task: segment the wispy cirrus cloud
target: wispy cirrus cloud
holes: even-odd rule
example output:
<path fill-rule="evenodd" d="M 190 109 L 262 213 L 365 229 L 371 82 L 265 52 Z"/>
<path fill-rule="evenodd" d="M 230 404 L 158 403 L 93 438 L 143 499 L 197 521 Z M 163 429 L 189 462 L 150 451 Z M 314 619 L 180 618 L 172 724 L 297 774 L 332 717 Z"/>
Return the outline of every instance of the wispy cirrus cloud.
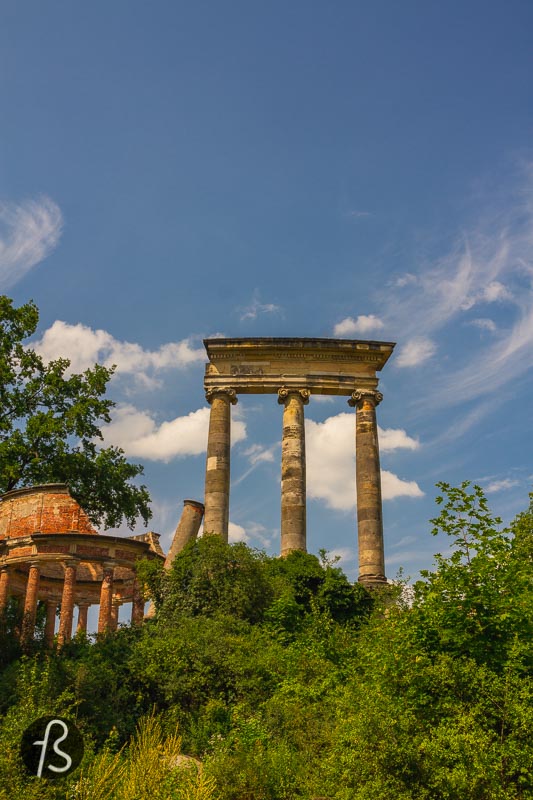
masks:
<path fill-rule="evenodd" d="M 282 314 L 282 307 L 273 303 L 267 303 L 261 302 L 259 291 L 255 290 L 253 294 L 252 299 L 249 305 L 237 309 L 240 315 L 240 321 L 255 320 L 259 315 L 272 314 Z"/>
<path fill-rule="evenodd" d="M 419 337 L 410 340 L 400 348 L 398 355 L 394 363 L 396 367 L 412 367 L 420 365 L 424 363 L 434 355 L 437 349 L 435 342 L 426 337 Z"/>
<path fill-rule="evenodd" d="M 63 228 L 63 218 L 58 205 L 46 195 L 34 200 L 29 200 L 19 204 L 9 203 L 0 204 L 0 290 L 10 288 L 22 278 L 35 266 L 46 258 L 58 244 Z"/>
<path fill-rule="evenodd" d="M 93 329 L 80 323 L 71 324 L 58 320 L 43 333 L 42 337 L 31 345 L 46 361 L 62 357 L 69 358 L 72 372 L 80 372 L 92 366 L 97 362 L 109 367 L 116 364 L 116 374 L 130 374 L 147 386 L 158 386 L 157 374 L 165 370 L 180 369 L 207 361 L 204 348 L 195 348 L 190 339 L 162 344 L 157 350 L 148 350 L 136 343 L 118 340 L 110 333 L 101 329 Z"/>
<path fill-rule="evenodd" d="M 485 488 L 485 493 L 490 494 L 510 489 L 520 485 L 520 481 L 515 479 L 505 478 L 506 479 L 495 480 L 490 482 Z"/>
<path fill-rule="evenodd" d="M 414 368 L 433 359 L 439 370 L 424 390 L 418 392 L 418 403 L 434 410 L 470 400 L 484 407 L 468 411 L 471 425 L 479 420 L 490 406 L 483 405 L 484 400 L 501 396 L 501 390 L 511 386 L 533 367 L 533 182 L 533 164 L 522 169 L 520 186 L 513 180 L 507 197 L 491 198 L 485 210 L 477 210 L 478 218 L 443 254 L 418 269 L 412 267 L 379 292 L 375 298 L 385 337 L 400 342 L 390 364 L 402 368 Z M 467 346 L 458 345 L 457 325 L 468 325 L 479 329 L 481 336 L 469 338 Z M 335 325 L 335 335 L 342 335 L 351 317 Z"/>

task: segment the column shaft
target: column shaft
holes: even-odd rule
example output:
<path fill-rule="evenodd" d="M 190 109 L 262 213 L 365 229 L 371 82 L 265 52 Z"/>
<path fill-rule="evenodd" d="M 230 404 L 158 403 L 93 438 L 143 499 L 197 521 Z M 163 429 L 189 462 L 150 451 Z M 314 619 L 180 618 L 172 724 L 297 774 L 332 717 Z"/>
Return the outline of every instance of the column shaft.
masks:
<path fill-rule="evenodd" d="M 103 633 L 110 629 L 112 604 L 113 586 L 113 566 L 104 566 L 100 597 L 100 605 L 98 625 L 98 633 Z"/>
<path fill-rule="evenodd" d="M 86 634 L 87 630 L 87 624 L 88 612 L 89 604 L 84 603 L 82 604 L 78 604 L 78 619 L 77 624 L 76 633 L 81 633 Z"/>
<path fill-rule="evenodd" d="M 284 404 L 283 420 L 281 477 L 281 555 L 284 556 L 295 550 L 306 552 L 306 478 L 305 445 L 304 404 L 308 402 L 309 392 L 305 390 L 295 391 L 280 389 L 278 393 L 278 401 Z"/>
<path fill-rule="evenodd" d="M 369 585 L 377 585 L 386 583 L 385 571 L 382 514 L 381 479 L 377 425 L 375 408 L 382 398 L 381 393 L 371 390 L 355 391 L 349 403 L 356 406 L 356 471 L 359 571 L 359 582 Z"/>
<path fill-rule="evenodd" d="M 9 568 L 4 566 L 0 571 L 0 619 L 4 614 L 8 603 L 9 597 L 9 579 L 10 581 Z"/>
<path fill-rule="evenodd" d="M 24 648 L 27 649 L 34 636 L 36 618 L 40 572 L 40 567 L 36 564 L 30 564 L 27 582 L 22 625 L 21 640 Z"/>
<path fill-rule="evenodd" d="M 226 543 L 228 539 L 229 513 L 231 409 L 230 404 L 236 402 L 236 396 L 234 391 L 230 389 L 215 389 L 206 391 L 207 398 L 211 405 L 207 452 L 205 487 L 205 507 L 204 532 L 208 535 L 213 534 L 221 536 Z"/>
<path fill-rule="evenodd" d="M 165 569 L 169 569 L 176 555 L 183 550 L 188 543 L 196 539 L 204 513 L 204 504 L 191 500 L 185 500 L 182 514 L 175 532 L 172 543 L 165 560 Z"/>
<path fill-rule="evenodd" d="M 112 602 L 110 620 L 110 630 L 115 631 L 118 629 L 119 614 L 120 608 L 120 602 L 113 600 Z"/>
<path fill-rule="evenodd" d="M 76 574 L 76 564 L 65 564 L 65 571 L 60 613 L 60 621 L 58 633 L 58 647 L 62 647 L 64 643 L 70 641 L 72 634 Z"/>
<path fill-rule="evenodd" d="M 49 649 L 53 648 L 54 641 L 57 606 L 57 602 L 48 600 L 46 602 L 46 618 L 44 632 L 44 636 L 45 646 Z"/>
<path fill-rule="evenodd" d="M 131 621 L 131 625 L 139 625 L 143 623 L 145 602 L 137 579 L 135 577 L 133 587 Z"/>

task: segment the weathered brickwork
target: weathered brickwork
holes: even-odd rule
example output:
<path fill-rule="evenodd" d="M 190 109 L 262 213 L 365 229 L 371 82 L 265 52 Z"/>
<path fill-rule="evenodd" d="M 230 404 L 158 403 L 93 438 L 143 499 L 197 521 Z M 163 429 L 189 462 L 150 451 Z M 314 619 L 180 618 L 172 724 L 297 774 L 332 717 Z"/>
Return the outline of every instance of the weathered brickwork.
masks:
<path fill-rule="evenodd" d="M 78 532 L 86 534 L 97 534 L 87 515 L 70 495 L 67 488 L 60 485 L 52 484 L 47 486 L 16 490 L 5 495 L 0 502 L 0 539 L 27 536 L 36 532 L 49 533 Z"/>
<path fill-rule="evenodd" d="M 74 606 L 79 608 L 78 631 L 86 631 L 88 610 L 91 605 L 100 605 L 99 632 L 115 629 L 119 605 L 132 602 L 132 623 L 137 625 L 143 621 L 144 603 L 141 588 L 136 585 L 135 564 L 141 558 L 165 558 L 158 543 L 159 535 L 152 532 L 135 537 L 119 537 L 99 534 L 91 525 L 86 514 L 70 495 L 66 486 L 57 483 L 8 492 L 0 500 L 0 627 L 8 600 L 12 597 L 23 603 L 24 619 L 20 634 L 23 646 L 30 653 L 38 602 L 46 603 L 45 643 L 48 647 L 64 645 L 72 636 Z M 57 607 L 60 611 L 58 631 L 55 637 Z"/>

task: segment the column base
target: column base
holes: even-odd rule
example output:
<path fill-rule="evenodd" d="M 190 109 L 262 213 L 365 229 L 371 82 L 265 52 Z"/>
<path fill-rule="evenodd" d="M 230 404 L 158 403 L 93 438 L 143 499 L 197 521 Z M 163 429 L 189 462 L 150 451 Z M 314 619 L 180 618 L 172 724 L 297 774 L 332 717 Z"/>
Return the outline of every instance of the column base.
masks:
<path fill-rule="evenodd" d="M 383 586 L 388 586 L 388 580 L 384 575 L 380 574 L 366 574 L 358 576 L 358 582 L 367 588 L 373 588 Z"/>

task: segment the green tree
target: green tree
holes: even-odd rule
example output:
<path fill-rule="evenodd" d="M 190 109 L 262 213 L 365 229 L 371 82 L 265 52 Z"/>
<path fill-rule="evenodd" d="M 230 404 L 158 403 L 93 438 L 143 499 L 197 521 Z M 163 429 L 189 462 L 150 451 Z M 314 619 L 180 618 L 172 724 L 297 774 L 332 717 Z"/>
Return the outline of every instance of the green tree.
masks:
<path fill-rule="evenodd" d="M 145 486 L 131 482 L 144 471 L 141 466 L 127 462 L 122 449 L 114 447 L 100 448 L 97 440 L 102 440 L 101 425 L 110 422 L 110 411 L 115 403 L 103 397 L 113 370 L 97 365 L 81 374 L 68 374 L 69 360 L 61 358 L 47 363 L 23 341 L 35 333 L 39 318 L 37 306 L 31 301 L 15 309 L 11 299 L 0 295 L 0 493 L 20 487 L 50 482 L 65 482 L 95 524 L 116 527 L 124 518 L 131 529 L 140 515 L 146 523 L 150 517 L 149 495 Z"/>
<path fill-rule="evenodd" d="M 433 520 L 432 535 L 443 532 L 452 538 L 451 555 L 435 554 L 436 570 L 421 572 L 426 580 L 416 584 L 415 610 L 420 634 L 429 652 L 442 652 L 469 657 L 500 671 L 518 646 L 525 660 L 531 659 L 530 643 L 532 631 L 533 603 L 531 575 L 532 561 L 533 508 L 519 515 L 510 528 L 502 528 L 502 519 L 492 516 L 482 489 L 465 481 L 458 488 L 442 482 L 437 485 L 443 493 L 435 501 L 442 506 L 440 515 Z"/>

